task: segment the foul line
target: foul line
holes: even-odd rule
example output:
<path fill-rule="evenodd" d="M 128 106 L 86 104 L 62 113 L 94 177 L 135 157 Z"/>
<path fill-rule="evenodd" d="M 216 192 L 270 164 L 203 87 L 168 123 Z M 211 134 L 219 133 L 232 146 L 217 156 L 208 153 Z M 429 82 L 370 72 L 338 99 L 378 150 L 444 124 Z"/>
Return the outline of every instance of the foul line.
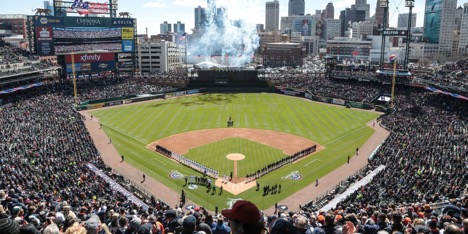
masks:
<path fill-rule="evenodd" d="M 365 125 L 362 127 L 357 129 L 342 136 L 331 141 L 324 144 L 324 146 L 330 144 L 347 136 L 353 134 L 362 129 L 366 127 L 370 127 L 366 125 Z"/>
<path fill-rule="evenodd" d="M 133 139 L 138 141 L 143 144 L 146 145 L 146 143 L 142 140 L 128 134 L 116 128 L 110 126 L 106 124 L 101 122 L 102 125 L 105 126 L 106 126 L 111 129 L 120 133 Z"/>
<path fill-rule="evenodd" d="M 304 165 L 304 166 L 308 167 L 308 165 L 317 161 L 321 161 L 319 159 L 315 159 L 310 162 Z"/>
<path fill-rule="evenodd" d="M 167 164 L 161 161 L 156 158 L 152 158 L 152 160 L 155 160 L 165 165 L 162 166 L 166 166 Z"/>

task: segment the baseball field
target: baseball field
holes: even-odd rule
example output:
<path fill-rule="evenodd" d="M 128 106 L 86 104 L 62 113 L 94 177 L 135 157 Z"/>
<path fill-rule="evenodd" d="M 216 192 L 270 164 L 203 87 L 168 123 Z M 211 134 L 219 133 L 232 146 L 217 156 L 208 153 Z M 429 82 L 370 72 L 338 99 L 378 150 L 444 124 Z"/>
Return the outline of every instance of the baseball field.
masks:
<path fill-rule="evenodd" d="M 125 156 L 125 161 L 138 169 L 148 177 L 156 179 L 175 191 L 185 190 L 187 198 L 213 211 L 215 206 L 225 207 L 229 200 L 242 198 L 252 201 L 261 208 L 270 207 L 279 201 L 291 195 L 347 162 L 348 156 L 355 157 L 356 150 L 371 136 L 374 130 L 365 124 L 379 117 L 377 113 L 312 102 L 304 99 L 269 93 L 257 93 L 255 94 L 204 94 L 189 96 L 106 109 L 92 111 L 91 114 L 98 117 L 105 131 L 120 154 Z M 155 145 L 159 145 L 199 163 L 227 175 L 234 171 L 235 183 L 223 184 L 224 190 L 221 194 L 218 186 L 215 194 L 201 186 L 187 186 L 184 178 L 191 175 L 202 176 L 204 175 L 154 151 Z M 243 182 L 247 174 L 258 171 L 270 164 L 312 145 L 317 144 L 317 152 L 269 173 L 254 182 L 260 185 L 258 191 L 256 186 L 248 186 Z M 263 187 L 281 185 L 281 190 L 277 189 L 275 194 L 264 195 Z M 244 156 L 235 160 L 226 156 L 232 154 Z M 226 125 L 229 118 L 234 122 L 232 128 Z"/>

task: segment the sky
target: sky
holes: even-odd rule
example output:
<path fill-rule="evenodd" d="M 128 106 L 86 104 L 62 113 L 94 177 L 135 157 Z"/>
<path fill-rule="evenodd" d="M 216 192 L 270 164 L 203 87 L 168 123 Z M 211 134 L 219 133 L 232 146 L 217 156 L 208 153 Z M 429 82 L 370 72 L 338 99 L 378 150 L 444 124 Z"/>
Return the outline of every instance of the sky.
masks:
<path fill-rule="evenodd" d="M 137 18 L 138 29 L 138 34 L 144 34 L 147 27 L 150 35 L 158 34 L 160 30 L 160 24 L 166 21 L 173 24 L 179 21 L 185 24 L 187 33 L 191 33 L 190 29 L 194 28 L 194 8 L 198 6 L 206 7 L 206 0 L 118 0 L 119 7 L 118 12 L 130 12 L 133 18 Z M 265 24 L 265 4 L 266 0 L 217 0 L 217 6 L 222 5 L 227 7 L 230 19 L 245 19 L 256 24 Z M 1 0 L 0 14 L 33 14 L 32 9 L 39 8 L 43 8 L 43 0 Z M 305 12 L 313 15 L 317 9 L 324 10 L 328 2 L 332 2 L 335 9 L 335 18 L 339 19 L 339 11 L 343 10 L 355 3 L 355 0 L 305 0 Z M 390 4 L 390 26 L 396 27 L 397 23 L 398 13 L 408 13 L 404 0 L 389 0 Z M 423 23 L 425 0 L 415 0 L 415 6 L 412 12 L 417 14 L 416 26 L 422 27 Z M 287 16 L 288 8 L 288 0 L 279 0 L 280 4 L 280 17 Z M 370 5 L 370 17 L 375 13 L 375 7 L 377 0 L 366 0 Z M 93 0 L 89 1 L 103 3 L 107 0 Z M 459 2 L 458 5 L 463 4 Z"/>

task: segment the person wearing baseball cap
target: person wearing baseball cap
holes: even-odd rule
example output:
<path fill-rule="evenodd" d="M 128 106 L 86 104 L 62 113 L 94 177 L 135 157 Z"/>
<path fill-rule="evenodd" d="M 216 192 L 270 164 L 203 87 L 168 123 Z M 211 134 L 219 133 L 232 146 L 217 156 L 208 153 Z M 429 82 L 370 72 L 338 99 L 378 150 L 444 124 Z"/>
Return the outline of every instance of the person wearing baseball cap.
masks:
<path fill-rule="evenodd" d="M 229 224 L 231 228 L 232 234 L 261 234 L 264 230 L 264 221 L 262 216 L 257 206 L 249 201 L 243 200 L 239 200 L 234 203 L 231 209 L 225 209 L 221 212 L 223 216 L 229 219 Z"/>

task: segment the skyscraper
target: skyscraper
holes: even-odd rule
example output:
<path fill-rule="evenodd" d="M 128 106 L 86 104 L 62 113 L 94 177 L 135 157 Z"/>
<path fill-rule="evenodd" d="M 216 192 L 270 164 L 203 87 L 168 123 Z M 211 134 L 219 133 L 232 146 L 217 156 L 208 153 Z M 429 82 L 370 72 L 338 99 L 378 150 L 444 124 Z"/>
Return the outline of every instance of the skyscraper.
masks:
<path fill-rule="evenodd" d="M 442 3 L 442 7 L 440 24 L 439 45 L 439 54 L 443 54 L 449 56 L 452 50 L 453 36 L 453 28 L 455 24 L 455 20 L 457 5 L 457 0 L 443 0 Z"/>
<path fill-rule="evenodd" d="M 334 7 L 332 2 L 331 2 L 327 4 L 326 9 L 326 19 L 334 19 Z"/>
<path fill-rule="evenodd" d="M 279 29 L 279 1 L 277 0 L 272 1 L 266 2 L 266 12 L 265 25 L 265 29 L 267 32 L 271 31 L 275 31 Z"/>
<path fill-rule="evenodd" d="M 176 22 L 178 23 L 174 23 L 173 26 L 173 32 L 176 33 L 183 34 L 185 31 L 186 33 L 185 28 L 185 24 L 184 24 L 179 21 Z"/>
<path fill-rule="evenodd" d="M 49 9 L 50 11 L 50 15 L 54 16 L 52 15 L 54 15 L 54 11 L 53 6 L 50 1 L 45 1 L 43 2 L 44 6 L 44 9 Z"/>
<path fill-rule="evenodd" d="M 206 10 L 200 6 L 198 6 L 198 7 L 194 9 L 195 21 L 195 29 L 198 29 L 203 28 L 204 24 L 206 21 Z"/>
<path fill-rule="evenodd" d="M 408 21 L 409 13 L 403 13 L 398 15 L 398 22 L 397 27 L 400 28 L 407 28 L 408 26 Z M 416 27 L 416 25 L 417 13 L 412 13 L 411 22 L 411 27 Z"/>
<path fill-rule="evenodd" d="M 299 15 L 304 15 L 305 13 L 305 0 L 289 0 L 288 9 L 288 16 Z"/>
<path fill-rule="evenodd" d="M 375 26 L 382 28 L 383 27 L 384 13 L 385 12 L 384 8 L 380 7 L 380 0 L 377 0 L 375 18 Z M 389 11 L 387 11 L 387 22 L 386 27 L 390 26 L 389 25 L 388 23 L 389 17 Z"/>
<path fill-rule="evenodd" d="M 458 47 L 458 53 L 463 54 L 468 54 L 468 2 L 463 4 L 463 11 L 461 19 L 460 36 Z"/>
<path fill-rule="evenodd" d="M 355 4 L 353 4 L 351 8 L 354 8 L 359 11 L 365 11 L 365 20 L 369 19 L 370 11 L 370 4 L 367 4 L 367 0 L 355 0 Z"/>
<path fill-rule="evenodd" d="M 441 1 L 437 0 L 426 0 L 425 10 L 424 23 L 424 27 L 423 40 L 424 40 L 430 43 L 439 43 L 440 28 L 442 5 L 441 6 Z"/>
<path fill-rule="evenodd" d="M 160 25 L 160 33 L 162 34 L 170 32 L 172 32 L 172 27 L 171 27 L 172 25 L 166 21 L 165 21 L 161 24 Z"/>

